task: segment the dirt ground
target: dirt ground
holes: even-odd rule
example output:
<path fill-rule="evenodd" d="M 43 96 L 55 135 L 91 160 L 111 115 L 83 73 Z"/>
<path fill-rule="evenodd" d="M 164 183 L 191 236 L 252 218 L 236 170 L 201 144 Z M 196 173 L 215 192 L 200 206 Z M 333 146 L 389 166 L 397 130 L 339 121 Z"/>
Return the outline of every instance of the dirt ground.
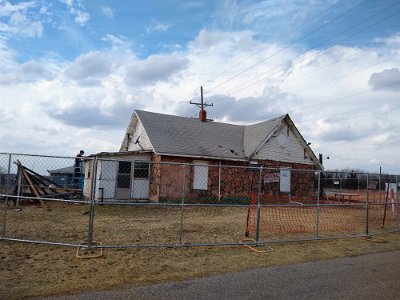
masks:
<path fill-rule="evenodd" d="M 75 256 L 76 247 L 50 246 L 4 241 L 0 241 L 0 299 L 18 299 L 36 296 L 76 293 L 85 290 L 112 289 L 125 284 L 149 284 L 204 276 L 231 271 L 238 271 L 252 268 L 272 266 L 400 249 L 400 235 L 396 233 L 382 236 L 386 243 L 377 243 L 357 238 L 351 239 L 288 243 L 271 243 L 272 252 L 256 253 L 242 246 L 181 248 L 105 249 L 102 257 L 94 259 L 80 259 Z M 247 207 L 187 207 L 182 211 L 180 207 L 154 207 L 100 206 L 95 209 L 94 240 L 105 245 L 158 244 L 234 242 L 244 238 L 247 216 Z M 25 206 L 21 211 L 7 210 L 7 237 L 40 240 L 68 243 L 83 243 L 87 241 L 88 207 L 84 205 L 57 204 L 49 205 L 51 211 L 33 206 Z M 285 208 L 261 211 L 266 229 L 261 232 L 261 239 L 266 240 L 315 237 L 315 225 L 316 209 L 301 208 L 289 210 Z M 321 220 L 320 237 L 329 237 L 344 233 L 363 233 L 365 210 L 361 208 L 347 209 L 335 208 L 331 210 L 325 209 L 319 213 Z M 371 210 L 370 218 L 371 228 L 377 232 L 381 232 L 382 208 Z M 386 225 L 390 228 L 396 225 L 393 213 L 388 212 Z M 183 234 L 180 235 L 180 217 L 183 213 Z M 3 214 L 0 221 L 3 225 Z"/>
<path fill-rule="evenodd" d="M 248 219 L 248 207 L 217 207 L 203 206 L 199 207 L 161 206 L 139 206 L 113 205 L 113 206 L 95 206 L 93 240 L 104 245 L 130 245 L 134 244 L 151 245 L 229 243 L 236 242 L 244 238 L 248 221 L 250 237 L 255 236 L 257 210 L 252 208 Z M 366 229 L 366 211 L 363 203 L 349 206 L 324 206 L 319 208 L 302 206 L 270 207 L 263 207 L 260 211 L 260 240 L 265 241 L 288 240 L 297 240 L 311 238 L 315 238 L 318 232 L 319 237 L 329 237 L 359 235 L 364 234 Z M 10 208 L 7 213 L 6 231 L 7 237 L 43 241 L 78 244 L 87 242 L 87 235 L 89 219 L 88 210 L 88 205 L 79 205 L 64 203 L 51 203 L 46 204 L 51 210 L 32 205 L 26 206 L 20 212 Z M 369 205 L 368 220 L 369 233 L 381 233 L 385 231 L 392 231 L 399 226 L 400 216 L 396 217 L 391 207 L 386 209 L 385 230 L 381 230 L 384 214 L 384 205 Z M 0 213 L 0 224 L 3 224 L 4 215 Z"/>

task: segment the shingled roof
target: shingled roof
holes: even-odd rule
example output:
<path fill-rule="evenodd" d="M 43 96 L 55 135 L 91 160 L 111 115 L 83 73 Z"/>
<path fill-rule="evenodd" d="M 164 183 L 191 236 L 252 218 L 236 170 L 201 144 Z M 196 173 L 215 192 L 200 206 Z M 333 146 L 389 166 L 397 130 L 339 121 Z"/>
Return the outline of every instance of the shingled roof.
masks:
<path fill-rule="evenodd" d="M 49 170 L 47 171 L 51 174 L 73 174 L 74 172 L 74 168 L 76 167 L 72 166 L 67 166 L 69 167 L 66 167 L 58 169 Z"/>
<path fill-rule="evenodd" d="M 319 165 L 318 160 L 301 135 L 288 115 L 284 115 L 259 123 L 251 125 L 239 125 L 217 122 L 202 122 L 198 119 L 157 113 L 139 110 L 135 110 L 129 125 L 120 151 L 127 150 L 128 136 L 133 136 L 135 126 L 139 119 L 151 145 L 152 149 L 156 154 L 189 157 L 195 157 L 247 161 L 253 157 L 257 152 L 280 128 L 285 123 L 291 126 L 300 142 L 304 147 L 309 149 L 315 164 Z"/>

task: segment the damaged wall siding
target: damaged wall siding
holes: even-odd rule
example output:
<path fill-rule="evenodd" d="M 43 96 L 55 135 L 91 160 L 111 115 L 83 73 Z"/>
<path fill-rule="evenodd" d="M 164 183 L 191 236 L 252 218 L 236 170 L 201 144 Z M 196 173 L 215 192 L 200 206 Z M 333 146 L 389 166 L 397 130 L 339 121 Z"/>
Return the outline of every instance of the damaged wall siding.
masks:
<path fill-rule="evenodd" d="M 152 149 L 150 141 L 147 135 L 141 122 L 137 122 L 132 135 L 130 139 L 128 147 L 128 151 L 130 151 L 151 150 Z"/>
<path fill-rule="evenodd" d="M 256 159 L 265 159 L 277 161 L 282 161 L 293 162 L 301 164 L 315 164 L 310 157 L 304 157 L 304 147 L 299 141 L 292 130 L 286 125 L 278 134 L 274 136 L 264 145 L 261 148 L 258 152 L 254 157 Z"/>
<path fill-rule="evenodd" d="M 152 201 L 166 201 L 173 200 L 175 203 L 181 200 L 183 190 L 185 193 L 185 200 L 207 197 L 213 198 L 238 196 L 247 197 L 250 191 L 258 191 L 259 185 L 259 171 L 247 168 L 248 162 L 241 162 L 221 161 L 221 170 L 220 172 L 219 161 L 214 161 L 208 160 L 209 163 L 207 185 L 207 190 L 196 190 L 193 185 L 194 177 L 194 166 L 189 166 L 173 164 L 159 164 L 159 162 L 170 162 L 191 164 L 194 160 L 190 158 L 173 157 L 154 155 L 151 169 L 150 188 L 150 194 L 149 196 Z M 314 185 L 314 172 L 299 172 L 293 171 L 291 178 L 291 195 L 305 195 L 313 193 Z M 314 170 L 314 165 L 272 161 L 264 161 L 260 164 L 265 168 L 286 168 L 306 170 Z M 262 183 L 262 189 L 263 193 L 274 195 L 280 194 L 279 187 L 279 183 Z M 229 166 L 243 166 L 243 168 L 235 167 L 226 167 Z"/>

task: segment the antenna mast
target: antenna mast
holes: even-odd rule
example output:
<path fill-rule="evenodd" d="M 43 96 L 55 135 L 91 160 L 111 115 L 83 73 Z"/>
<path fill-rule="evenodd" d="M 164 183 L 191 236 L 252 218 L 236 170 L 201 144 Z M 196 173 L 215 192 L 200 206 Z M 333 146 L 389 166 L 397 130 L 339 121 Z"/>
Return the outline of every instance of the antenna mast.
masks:
<path fill-rule="evenodd" d="M 207 119 L 206 116 L 206 112 L 204 108 L 205 107 L 209 106 L 213 106 L 213 103 L 209 104 L 204 102 L 203 95 L 203 88 L 202 86 L 200 87 L 201 93 L 201 99 L 200 103 L 196 102 L 190 101 L 190 105 L 191 104 L 198 106 L 200 109 L 199 115 L 199 119 L 202 121 L 200 122 L 213 121 L 212 119 Z"/>

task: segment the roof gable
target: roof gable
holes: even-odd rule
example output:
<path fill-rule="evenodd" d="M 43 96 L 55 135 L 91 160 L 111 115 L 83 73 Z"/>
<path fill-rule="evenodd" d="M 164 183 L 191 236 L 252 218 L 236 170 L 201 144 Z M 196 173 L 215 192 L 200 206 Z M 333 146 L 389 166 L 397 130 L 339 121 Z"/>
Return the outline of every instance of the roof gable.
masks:
<path fill-rule="evenodd" d="M 286 116 L 281 116 L 276 118 L 253 125 L 249 125 L 244 127 L 244 149 L 246 157 L 251 158 L 255 153 L 261 147 L 268 141 L 268 137 L 274 133 L 281 125 L 283 120 Z"/>

